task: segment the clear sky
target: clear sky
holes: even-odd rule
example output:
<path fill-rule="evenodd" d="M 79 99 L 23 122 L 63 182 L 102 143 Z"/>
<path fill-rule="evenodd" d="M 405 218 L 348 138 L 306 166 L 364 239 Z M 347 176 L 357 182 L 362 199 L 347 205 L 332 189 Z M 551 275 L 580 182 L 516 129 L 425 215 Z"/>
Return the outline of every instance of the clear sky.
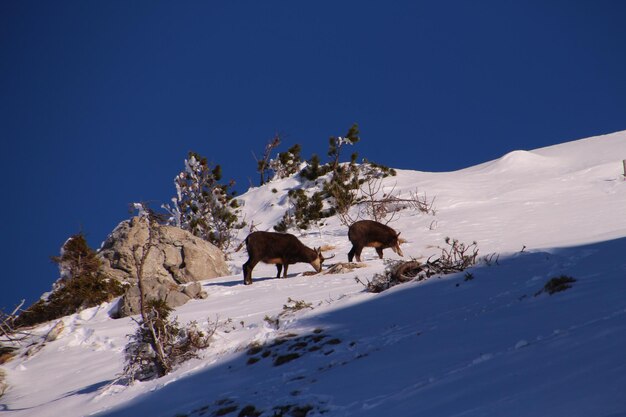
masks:
<path fill-rule="evenodd" d="M 129 217 L 128 203 L 147 200 L 157 207 L 174 195 L 173 177 L 181 170 L 188 151 L 195 151 L 223 167 L 224 177 L 235 179 L 240 193 L 257 182 L 253 152 L 259 156 L 268 140 L 277 132 L 283 135 L 282 151 L 299 142 L 307 159 L 313 152 L 325 157 L 329 136 L 344 135 L 354 121 L 360 125 L 361 141 L 354 149 L 361 156 L 392 167 L 428 171 L 451 171 L 491 160 L 513 150 L 535 148 L 626 129 L 626 2 L 620 1 L 286 1 L 53 1 L 4 0 L 0 4 L 0 117 L 3 239 L 0 308 L 11 309 L 22 297 L 32 304 L 59 276 L 49 257 L 57 254 L 66 238 L 82 229 L 95 249 L 119 222 Z"/>

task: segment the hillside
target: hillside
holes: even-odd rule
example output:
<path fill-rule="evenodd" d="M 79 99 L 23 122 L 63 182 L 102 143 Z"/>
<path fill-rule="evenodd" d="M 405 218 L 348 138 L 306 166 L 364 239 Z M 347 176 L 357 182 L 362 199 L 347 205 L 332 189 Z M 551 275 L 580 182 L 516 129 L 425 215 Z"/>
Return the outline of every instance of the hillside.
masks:
<path fill-rule="evenodd" d="M 626 256 L 626 190 L 621 159 L 626 158 L 626 131 L 529 151 L 514 151 L 496 160 L 454 172 L 436 173 L 403 170 L 385 180 L 383 191 L 406 196 L 414 192 L 433 202 L 435 216 L 405 209 L 390 226 L 402 232 L 404 257 L 424 260 L 438 254 L 446 236 L 468 243 L 476 241 L 481 255 L 489 255 L 492 261 L 471 268 L 472 280 L 463 273 L 400 285 L 380 294 L 366 293 L 363 284 L 386 267 L 371 248 L 363 251 L 365 267 L 341 274 L 303 275 L 312 268 L 304 263 L 290 266 L 288 279 L 275 279 L 275 266 L 259 264 L 253 271 L 254 285 L 242 285 L 241 266 L 247 258 L 245 250 L 231 255 L 231 275 L 202 282 L 209 298 L 193 301 L 176 310 L 177 320 L 220 323 L 212 345 L 199 359 L 192 360 L 161 379 L 125 386 L 114 382 L 123 367 L 123 349 L 136 324 L 130 318 L 113 320 L 108 317 L 110 303 L 64 318 L 61 336 L 30 356 L 15 359 L 3 365 L 10 388 L 0 400 L 0 410 L 11 412 L 10 416 L 67 417 L 91 415 L 106 416 L 318 416 L 626 416 Z M 271 230 L 286 209 L 286 191 L 300 184 L 291 177 L 250 190 L 241 197 L 246 218 L 260 230 Z M 350 246 L 346 228 L 335 218 L 328 218 L 323 225 L 298 236 L 307 246 L 329 245 L 336 256 L 327 263 L 346 262 Z M 541 291 L 548 280 L 563 275 L 576 279 L 571 288 L 551 295 Z M 56 323 L 35 329 L 43 335 Z M 385 250 L 386 259 L 400 259 L 390 250 Z M 279 318 L 278 328 L 269 322 Z"/>

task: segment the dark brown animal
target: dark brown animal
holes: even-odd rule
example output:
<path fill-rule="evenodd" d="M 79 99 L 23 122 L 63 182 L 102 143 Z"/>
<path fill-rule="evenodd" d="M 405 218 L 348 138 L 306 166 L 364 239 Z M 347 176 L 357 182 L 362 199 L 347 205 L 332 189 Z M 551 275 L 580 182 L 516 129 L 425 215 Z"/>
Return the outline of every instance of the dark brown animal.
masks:
<path fill-rule="evenodd" d="M 349 228 L 348 237 L 353 246 L 347 256 L 350 263 L 356 254 L 356 262 L 361 262 L 360 255 L 364 247 L 374 247 L 380 259 L 383 259 L 383 249 L 390 248 L 400 256 L 404 256 L 400 248 L 400 241 L 398 237 L 401 233 L 396 233 L 393 229 L 381 223 L 370 220 L 364 220 L 353 223 Z"/>
<path fill-rule="evenodd" d="M 263 262 L 269 264 L 276 264 L 277 270 L 277 279 L 279 277 L 284 266 L 284 273 L 283 278 L 287 276 L 288 265 L 303 262 L 309 263 L 317 272 L 321 271 L 324 259 L 320 248 L 311 249 L 298 240 L 293 234 L 257 231 L 247 236 L 245 240 L 246 247 L 249 257 L 248 261 L 243 266 L 244 284 L 248 285 L 252 284 L 252 271 L 258 262 Z"/>

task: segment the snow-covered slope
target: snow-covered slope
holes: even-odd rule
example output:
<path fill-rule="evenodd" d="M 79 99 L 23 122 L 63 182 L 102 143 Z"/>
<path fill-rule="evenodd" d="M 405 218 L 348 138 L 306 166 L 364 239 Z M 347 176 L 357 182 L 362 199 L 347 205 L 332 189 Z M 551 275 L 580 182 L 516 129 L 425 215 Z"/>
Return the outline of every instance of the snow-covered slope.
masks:
<path fill-rule="evenodd" d="M 166 377 L 125 387 L 114 382 L 123 366 L 123 348 L 135 325 L 131 319 L 109 320 L 107 304 L 63 319 L 65 327 L 60 337 L 31 356 L 17 358 L 3 366 L 10 388 L 0 400 L 0 411 L 10 411 L 12 416 L 172 416 L 254 415 L 335 416 L 626 416 L 626 195 L 622 161 L 626 156 L 626 131 L 530 151 L 516 151 L 481 165 L 450 173 L 403 171 L 385 180 L 384 190 L 406 196 L 416 192 L 434 202 L 435 216 L 406 210 L 391 225 L 408 241 L 402 246 L 406 258 L 424 258 L 437 253 L 447 236 L 469 243 L 476 241 L 482 255 L 493 254 L 498 261 L 472 267 L 472 281 L 460 273 L 399 286 L 380 294 L 365 293 L 357 280 L 366 281 L 386 267 L 370 248 L 363 251 L 367 267 L 342 274 L 302 275 L 312 268 L 304 264 L 291 265 L 288 279 L 275 279 L 273 265 L 257 265 L 253 286 L 242 286 L 241 265 L 246 259 L 245 250 L 232 255 L 231 267 L 234 275 L 202 282 L 209 298 L 191 302 L 175 311 L 180 322 L 217 320 L 222 324 L 210 348 Z M 247 220 L 261 230 L 271 230 L 286 208 L 286 190 L 300 185 L 293 177 L 251 190 L 242 197 Z M 299 236 L 309 246 L 331 245 L 338 261 L 345 262 L 349 246 L 346 228 L 332 217 L 322 226 Z M 538 292 L 550 278 L 564 274 L 577 280 L 570 289 L 553 295 Z M 288 299 L 307 302 L 311 307 L 290 312 Z M 280 317 L 278 330 L 266 320 Z M 36 330 L 44 335 L 55 322 Z M 385 258 L 400 258 L 386 249 Z"/>

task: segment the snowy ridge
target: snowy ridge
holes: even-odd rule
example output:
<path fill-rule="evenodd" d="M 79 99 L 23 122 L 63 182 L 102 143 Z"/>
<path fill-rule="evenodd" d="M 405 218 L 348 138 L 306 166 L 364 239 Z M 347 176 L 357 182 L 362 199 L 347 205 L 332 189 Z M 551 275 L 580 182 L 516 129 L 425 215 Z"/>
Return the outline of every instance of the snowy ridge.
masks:
<path fill-rule="evenodd" d="M 294 264 L 287 279 L 275 279 L 275 266 L 259 264 L 253 271 L 254 285 L 242 286 L 241 266 L 247 258 L 244 250 L 233 254 L 230 264 L 233 275 L 202 282 L 209 298 L 192 301 L 176 310 L 179 322 L 217 320 L 222 323 L 211 347 L 199 359 L 188 362 L 162 379 L 124 386 L 113 383 L 123 366 L 123 347 L 135 324 L 130 318 L 115 320 L 108 318 L 108 304 L 64 318 L 62 335 L 29 357 L 19 357 L 3 365 L 10 388 L 0 400 L 0 409 L 12 416 L 181 416 L 248 415 L 365 416 L 626 416 L 626 279 L 626 220 L 626 188 L 621 160 L 626 158 L 626 131 L 530 151 L 515 151 L 496 160 L 454 172 L 432 173 L 404 170 L 385 180 L 384 190 L 406 195 L 415 191 L 435 200 L 435 216 L 405 210 L 391 226 L 403 233 L 405 259 L 435 255 L 447 236 L 469 243 L 476 241 L 482 255 L 498 253 L 497 261 L 471 268 L 472 280 L 461 273 L 398 286 L 380 294 L 365 293 L 355 277 L 364 282 L 386 267 L 371 248 L 363 251 L 366 267 L 342 274 L 303 275 L 311 266 Z M 258 230 L 271 230 L 286 209 L 286 191 L 301 184 L 291 177 L 252 189 L 241 197 L 248 224 L 253 220 Z M 301 234 L 300 239 L 309 246 L 331 245 L 337 261 L 343 263 L 350 248 L 345 227 L 332 217 L 324 225 Z M 577 279 L 570 289 L 551 295 L 540 292 L 547 280 L 562 274 Z M 289 299 L 303 301 L 310 306 L 294 312 L 284 308 Z M 384 258 L 399 259 L 397 255 L 386 249 Z M 44 335 L 55 323 L 36 329 Z M 278 317 L 278 329 L 269 322 Z"/>

